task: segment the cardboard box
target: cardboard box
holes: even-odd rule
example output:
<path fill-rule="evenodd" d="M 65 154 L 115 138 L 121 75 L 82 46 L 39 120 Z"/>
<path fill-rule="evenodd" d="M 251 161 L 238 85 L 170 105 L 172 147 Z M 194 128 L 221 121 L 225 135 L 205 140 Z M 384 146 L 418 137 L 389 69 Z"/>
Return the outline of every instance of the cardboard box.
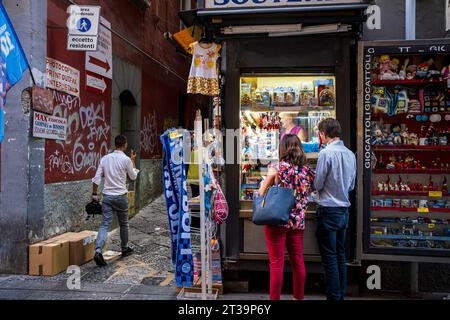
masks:
<path fill-rule="evenodd" d="M 54 238 L 55 239 L 69 241 L 69 265 L 75 265 L 80 266 L 92 260 L 95 254 L 95 243 L 97 235 L 97 232 L 89 231 L 85 231 L 78 233 L 67 233 Z"/>
<path fill-rule="evenodd" d="M 69 242 L 65 240 L 51 239 L 40 243 L 29 246 L 29 274 L 32 275 L 54 276 L 66 270 L 69 265 Z"/>

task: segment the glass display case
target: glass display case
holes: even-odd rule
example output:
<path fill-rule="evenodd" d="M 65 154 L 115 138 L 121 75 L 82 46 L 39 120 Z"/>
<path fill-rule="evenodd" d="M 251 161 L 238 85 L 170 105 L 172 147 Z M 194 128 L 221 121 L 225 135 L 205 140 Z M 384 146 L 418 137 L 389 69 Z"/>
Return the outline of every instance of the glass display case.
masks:
<path fill-rule="evenodd" d="M 331 75 L 307 75 L 303 76 L 273 76 L 241 77 L 241 84 L 241 184 L 241 201 L 252 201 L 262 179 L 267 175 L 268 165 L 278 163 L 278 152 L 280 140 L 285 133 L 296 134 L 301 139 L 309 161 L 309 165 L 315 166 L 320 146 L 317 127 L 320 120 L 324 118 L 335 117 L 335 77 Z"/>
<path fill-rule="evenodd" d="M 323 73 L 319 75 L 265 75 L 246 77 L 241 77 L 240 114 L 240 128 L 241 132 L 240 149 L 240 217 L 243 224 L 243 241 L 242 254 L 267 254 L 264 237 L 264 228 L 254 225 L 251 220 L 252 216 L 253 200 L 259 188 L 261 182 L 267 175 L 269 165 L 278 163 L 278 152 L 280 140 L 285 133 L 298 135 L 307 154 L 308 165 L 315 168 L 321 146 L 319 140 L 317 126 L 321 119 L 331 117 L 336 118 L 336 80 L 334 75 Z M 315 217 L 316 207 L 312 196 L 306 216 L 306 222 L 304 255 L 316 256 L 320 253 L 315 240 Z"/>
<path fill-rule="evenodd" d="M 364 222 L 365 252 L 413 255 L 450 255 L 450 197 L 448 181 L 450 177 L 450 55 L 444 52 L 436 52 L 437 46 L 408 46 L 408 50 L 401 46 L 385 47 L 365 47 L 365 63 L 364 147 Z"/>

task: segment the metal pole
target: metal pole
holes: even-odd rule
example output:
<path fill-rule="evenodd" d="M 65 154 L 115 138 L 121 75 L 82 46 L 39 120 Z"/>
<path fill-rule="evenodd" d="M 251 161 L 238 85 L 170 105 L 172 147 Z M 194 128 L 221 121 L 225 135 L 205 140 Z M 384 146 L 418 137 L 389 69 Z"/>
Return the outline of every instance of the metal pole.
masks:
<path fill-rule="evenodd" d="M 200 239 L 201 243 L 200 247 L 201 251 L 201 276 L 202 296 L 202 300 L 206 300 L 206 255 L 205 257 L 206 249 L 205 209 L 205 199 L 204 194 L 205 190 L 204 185 L 204 175 L 203 152 L 203 139 L 202 135 L 203 131 L 202 126 L 202 122 L 201 118 L 195 120 L 195 135 L 196 139 L 199 170 L 199 180 L 200 202 Z"/>
<path fill-rule="evenodd" d="M 415 40 L 416 38 L 416 0 L 405 0 L 405 39 L 408 40 Z"/>

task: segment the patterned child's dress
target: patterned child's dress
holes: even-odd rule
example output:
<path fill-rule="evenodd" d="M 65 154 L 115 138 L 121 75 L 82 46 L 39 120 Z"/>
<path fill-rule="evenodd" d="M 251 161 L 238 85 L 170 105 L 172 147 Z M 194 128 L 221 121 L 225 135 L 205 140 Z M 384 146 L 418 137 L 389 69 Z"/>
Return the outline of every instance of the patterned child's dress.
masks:
<path fill-rule="evenodd" d="M 218 75 L 217 60 L 220 55 L 219 52 L 221 48 L 221 45 L 213 43 L 209 44 L 200 44 L 198 41 L 190 45 L 190 48 L 193 55 L 193 59 L 188 82 L 188 88 L 187 92 L 191 94 L 200 94 L 208 96 L 214 96 L 219 95 L 219 84 Z"/>

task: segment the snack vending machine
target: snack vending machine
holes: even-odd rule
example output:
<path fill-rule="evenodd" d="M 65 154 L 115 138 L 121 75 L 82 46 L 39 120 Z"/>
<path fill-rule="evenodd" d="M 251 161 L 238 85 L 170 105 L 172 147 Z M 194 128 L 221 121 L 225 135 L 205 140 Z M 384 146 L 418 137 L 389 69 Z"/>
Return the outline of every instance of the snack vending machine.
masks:
<path fill-rule="evenodd" d="M 360 228 L 362 259 L 368 259 L 418 261 L 431 261 L 450 256 L 450 195 L 449 191 L 450 167 L 450 40 L 424 40 L 408 42 L 364 42 L 361 47 L 360 93 L 359 128 L 359 169 L 358 210 L 361 223 Z"/>

